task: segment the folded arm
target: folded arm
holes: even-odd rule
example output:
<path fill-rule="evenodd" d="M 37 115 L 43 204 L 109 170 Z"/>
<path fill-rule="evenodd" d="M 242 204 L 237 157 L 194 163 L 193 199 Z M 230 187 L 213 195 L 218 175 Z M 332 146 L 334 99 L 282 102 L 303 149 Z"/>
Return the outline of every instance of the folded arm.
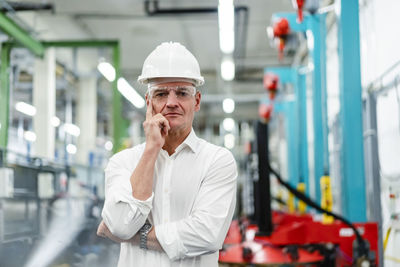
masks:
<path fill-rule="evenodd" d="M 140 155 L 138 151 L 124 151 L 117 154 L 111 158 L 105 170 L 106 182 L 106 191 L 105 202 L 102 213 L 102 217 L 105 224 L 111 233 L 116 237 L 123 240 L 127 240 L 134 236 L 144 224 L 152 207 L 153 196 L 152 185 L 154 164 L 157 155 L 154 152 L 150 155 L 145 151 Z M 133 183 L 139 191 L 132 191 Z M 132 170 L 132 165 L 136 167 Z M 149 168 L 153 171 L 148 171 Z"/>
<path fill-rule="evenodd" d="M 117 243 L 128 242 L 133 244 L 139 246 L 140 242 L 140 239 L 139 234 L 136 234 L 131 238 L 127 240 L 121 239 L 113 235 L 108 228 L 104 221 L 101 221 L 101 222 L 98 227 L 97 231 L 97 235 L 102 237 L 107 238 Z M 149 233 L 148 236 L 148 240 L 147 245 L 148 249 L 153 250 L 160 251 L 164 251 L 157 239 L 155 235 L 155 233 L 154 226 Z"/>

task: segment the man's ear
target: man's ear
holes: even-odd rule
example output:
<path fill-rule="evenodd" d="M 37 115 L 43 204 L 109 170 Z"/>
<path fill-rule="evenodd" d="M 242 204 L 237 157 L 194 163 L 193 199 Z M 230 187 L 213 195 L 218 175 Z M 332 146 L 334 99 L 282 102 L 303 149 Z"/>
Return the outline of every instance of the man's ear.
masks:
<path fill-rule="evenodd" d="M 149 106 L 150 102 L 150 100 L 147 93 L 145 95 L 146 105 Z"/>
<path fill-rule="evenodd" d="M 195 97 L 195 110 L 196 112 L 200 110 L 201 96 L 201 92 L 197 91 Z"/>

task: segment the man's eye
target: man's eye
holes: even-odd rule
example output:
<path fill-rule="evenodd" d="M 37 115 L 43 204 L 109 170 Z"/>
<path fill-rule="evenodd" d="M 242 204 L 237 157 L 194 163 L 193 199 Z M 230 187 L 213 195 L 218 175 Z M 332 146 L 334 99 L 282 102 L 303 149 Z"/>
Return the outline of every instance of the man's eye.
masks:
<path fill-rule="evenodd" d="M 189 93 L 185 90 L 180 90 L 176 92 L 177 96 L 185 97 L 189 95 Z"/>
<path fill-rule="evenodd" d="M 168 95 L 168 93 L 164 91 L 158 91 L 160 92 L 155 92 L 154 95 L 156 97 L 164 97 Z"/>

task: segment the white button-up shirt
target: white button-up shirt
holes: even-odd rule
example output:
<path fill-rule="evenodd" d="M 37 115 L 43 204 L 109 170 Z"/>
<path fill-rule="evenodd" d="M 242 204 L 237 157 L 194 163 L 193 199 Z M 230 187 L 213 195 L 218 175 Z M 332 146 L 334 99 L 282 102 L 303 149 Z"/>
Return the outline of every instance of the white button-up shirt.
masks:
<path fill-rule="evenodd" d="M 236 182 L 237 172 L 235 160 L 230 152 L 226 149 L 209 143 L 202 139 L 198 138 L 192 129 L 190 134 L 171 156 L 164 150 L 160 150 L 154 169 L 153 195 L 148 199 L 144 201 L 133 198 L 131 189 L 130 178 L 139 161 L 146 145 L 142 144 L 118 153 L 111 158 L 105 170 L 106 182 L 105 193 L 106 197 L 102 215 L 104 221 L 112 234 L 122 239 L 128 239 L 135 235 L 147 219 L 155 226 L 156 237 L 165 252 L 161 252 L 141 249 L 136 245 L 129 243 L 122 243 L 118 267 L 141 266 L 145 267 L 160 266 L 193 266 L 210 267 L 217 266 L 218 258 L 218 250 L 221 248 L 233 215 L 236 199 Z"/>

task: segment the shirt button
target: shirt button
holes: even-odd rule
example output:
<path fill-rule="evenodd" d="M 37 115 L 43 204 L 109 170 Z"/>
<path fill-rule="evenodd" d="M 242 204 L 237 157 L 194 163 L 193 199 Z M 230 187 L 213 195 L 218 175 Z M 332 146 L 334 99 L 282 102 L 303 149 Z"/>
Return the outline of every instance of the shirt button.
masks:
<path fill-rule="evenodd" d="M 167 193 L 169 192 L 168 189 L 164 189 L 164 192 Z"/>

